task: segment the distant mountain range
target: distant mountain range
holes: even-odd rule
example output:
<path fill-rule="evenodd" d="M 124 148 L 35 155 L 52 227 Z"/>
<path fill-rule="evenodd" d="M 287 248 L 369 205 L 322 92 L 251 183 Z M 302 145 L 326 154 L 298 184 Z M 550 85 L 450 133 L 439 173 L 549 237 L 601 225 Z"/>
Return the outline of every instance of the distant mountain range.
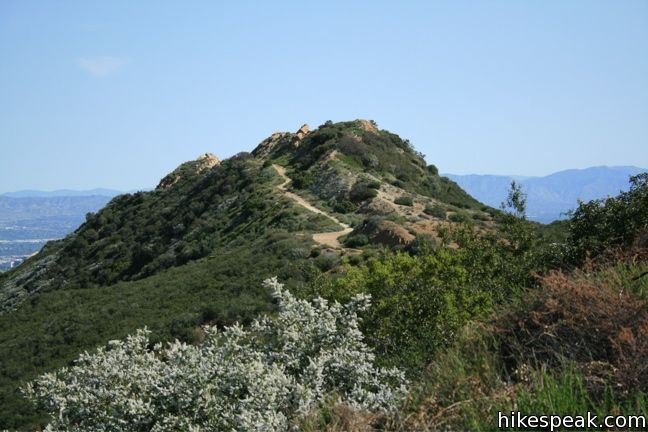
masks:
<path fill-rule="evenodd" d="M 55 197 L 79 197 L 98 196 L 113 197 L 125 193 L 122 191 L 103 188 L 96 188 L 89 190 L 79 190 L 63 189 L 51 191 L 31 190 L 22 190 L 0 194 L 0 197 L 19 198 L 37 198 L 44 197 L 48 198 Z"/>
<path fill-rule="evenodd" d="M 646 169 L 632 166 L 601 166 L 582 169 L 572 169 L 558 172 L 542 177 L 509 176 L 491 175 L 463 175 L 445 174 L 475 198 L 484 203 L 497 208 L 505 199 L 512 180 L 519 182 L 527 196 L 527 214 L 530 219 L 540 222 L 548 223 L 565 217 L 564 213 L 576 208 L 578 200 L 588 201 L 617 195 L 620 191 L 629 189 L 629 177 L 647 171 Z"/>

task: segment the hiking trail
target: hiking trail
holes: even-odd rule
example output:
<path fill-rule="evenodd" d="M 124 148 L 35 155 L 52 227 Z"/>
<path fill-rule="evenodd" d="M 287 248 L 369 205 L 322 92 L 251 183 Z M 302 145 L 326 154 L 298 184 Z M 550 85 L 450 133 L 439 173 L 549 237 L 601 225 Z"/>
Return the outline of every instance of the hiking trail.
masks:
<path fill-rule="evenodd" d="M 287 187 L 291 180 L 285 173 L 286 172 L 285 168 L 276 164 L 271 165 L 283 180 L 284 178 L 284 182 L 277 186 L 284 194 L 301 206 L 315 213 L 320 214 L 328 218 L 342 227 L 344 228 L 339 231 L 314 233 L 312 237 L 315 242 L 324 245 L 336 248 L 342 248 L 339 238 L 349 233 L 353 230 L 348 224 L 342 222 L 335 217 L 313 206 L 300 196 L 288 190 Z"/>

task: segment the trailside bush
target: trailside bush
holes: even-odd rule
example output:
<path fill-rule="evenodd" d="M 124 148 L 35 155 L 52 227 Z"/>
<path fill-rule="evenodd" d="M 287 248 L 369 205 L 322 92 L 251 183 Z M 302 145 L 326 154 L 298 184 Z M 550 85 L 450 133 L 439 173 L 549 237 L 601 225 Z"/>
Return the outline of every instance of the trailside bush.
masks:
<path fill-rule="evenodd" d="M 400 370 L 375 368 L 373 354 L 363 341 L 357 314 L 369 307 L 369 296 L 356 295 L 344 306 L 318 298 L 310 302 L 294 298 L 274 278 L 265 282 L 279 302 L 279 313 L 275 318 L 261 317 L 246 330 L 237 324 L 220 332 L 214 327 L 205 327 L 205 342 L 197 347 L 176 341 L 165 347 L 158 343 L 149 350 L 149 330 L 143 329 L 124 340 L 113 341 L 93 354 L 83 353 L 74 366 L 43 375 L 25 388 L 27 396 L 46 410 L 52 417 L 47 430 L 86 431 L 139 431 L 198 430 L 284 431 L 334 393 L 345 403 L 356 409 L 375 411 L 393 411 L 405 393 L 405 380 Z"/>
<path fill-rule="evenodd" d="M 292 184 L 295 188 L 300 189 L 307 189 L 313 184 L 314 180 L 312 176 L 309 172 L 295 172 L 292 176 Z"/>
<path fill-rule="evenodd" d="M 336 212 L 345 214 L 350 213 L 356 210 L 357 209 L 357 205 L 348 200 L 343 199 L 338 201 L 333 202 L 332 206 L 334 211 Z"/>
<path fill-rule="evenodd" d="M 324 282 L 318 288 L 325 297 L 345 302 L 353 295 L 364 292 L 369 294 L 376 300 L 363 321 L 363 327 L 368 340 L 378 353 L 395 363 L 413 370 L 428 362 L 436 350 L 454 340 L 455 332 L 468 321 L 492 310 L 494 292 L 488 289 L 483 290 L 471 283 L 468 270 L 464 267 L 461 254 L 442 249 L 435 252 L 414 257 L 404 253 L 384 256 L 378 259 L 372 258 L 364 266 L 348 269 L 345 277 Z"/>
<path fill-rule="evenodd" d="M 362 234 L 356 234 L 358 235 L 349 236 L 344 242 L 345 246 L 353 248 L 358 247 L 364 246 L 368 244 L 369 244 L 369 239 L 366 235 Z"/>
<path fill-rule="evenodd" d="M 497 319 L 498 334 L 501 344 L 502 354 L 511 370 L 526 364 L 560 367 L 565 359 L 574 362 L 582 368 L 583 373 L 601 378 L 599 382 L 614 383 L 614 390 L 626 394 L 636 391 L 648 392 L 648 378 L 645 360 L 648 355 L 648 309 L 645 302 L 624 286 L 615 285 L 615 278 L 599 280 L 581 273 L 569 275 L 558 271 L 543 278 L 541 288 L 525 298 L 523 302 Z"/>
<path fill-rule="evenodd" d="M 576 262 L 580 262 L 587 256 L 595 256 L 612 247 L 629 246 L 638 236 L 645 236 L 648 231 L 648 172 L 630 178 L 631 187 L 629 191 L 623 192 L 616 197 L 582 203 L 573 213 L 569 222 L 569 235 L 568 244 Z"/>

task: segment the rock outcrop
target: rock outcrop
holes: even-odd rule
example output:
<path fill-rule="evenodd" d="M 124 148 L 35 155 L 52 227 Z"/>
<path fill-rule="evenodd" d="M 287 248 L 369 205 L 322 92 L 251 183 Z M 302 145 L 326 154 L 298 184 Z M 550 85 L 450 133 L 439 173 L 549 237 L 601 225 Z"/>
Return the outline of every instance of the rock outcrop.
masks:
<path fill-rule="evenodd" d="M 183 164 L 160 180 L 159 184 L 157 185 L 156 190 L 163 189 L 167 189 L 171 187 L 183 178 L 183 173 L 186 177 L 189 169 L 197 175 L 220 164 L 220 159 L 215 155 L 211 153 L 205 153 L 197 158 L 195 161 L 187 162 Z"/>
<path fill-rule="evenodd" d="M 403 227 L 392 221 L 386 220 L 381 220 L 377 221 L 367 221 L 360 227 L 355 229 L 353 233 L 356 234 L 364 234 L 370 239 L 372 243 L 379 243 L 391 247 L 408 244 L 415 239 L 415 236 L 413 235 Z"/>
<path fill-rule="evenodd" d="M 197 159 L 199 166 L 198 168 L 201 172 L 207 169 L 213 168 L 215 166 L 220 165 L 220 159 L 215 155 L 211 153 L 206 153 L 202 155 Z"/>
<path fill-rule="evenodd" d="M 304 138 L 310 131 L 309 125 L 307 124 L 303 124 L 300 128 L 295 134 L 298 140 L 300 140 Z"/>

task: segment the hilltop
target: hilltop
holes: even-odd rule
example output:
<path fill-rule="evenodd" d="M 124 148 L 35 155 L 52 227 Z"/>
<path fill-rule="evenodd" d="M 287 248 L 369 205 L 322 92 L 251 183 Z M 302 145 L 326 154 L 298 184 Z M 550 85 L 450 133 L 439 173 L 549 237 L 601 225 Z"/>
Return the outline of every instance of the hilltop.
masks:
<path fill-rule="evenodd" d="M 15 269 L 0 276 L 0 356 L 5 360 L 0 376 L 0 428 L 21 427 L 39 418 L 14 391 L 23 380 L 65 364 L 81 352 L 148 325 L 157 341 L 175 338 L 189 342 L 200 340 L 200 326 L 205 323 L 224 325 L 237 321 L 246 323 L 262 312 L 274 309 L 269 292 L 261 288 L 263 279 L 277 275 L 291 291 L 299 292 L 320 274 L 340 272 L 340 263 L 355 265 L 387 248 L 406 248 L 419 236 L 437 237 L 444 228 L 456 222 L 469 221 L 482 230 L 495 229 L 497 212 L 479 203 L 449 179 L 443 177 L 405 140 L 365 120 L 337 123 L 328 122 L 312 131 L 305 125 L 296 132 L 278 132 L 261 142 L 253 151 L 222 160 L 209 153 L 185 163 L 163 178 L 154 190 L 116 196 L 102 210 L 88 215 L 85 222 L 66 238 L 46 244 L 42 251 Z"/>
<path fill-rule="evenodd" d="M 447 178 L 440 177 L 434 165 L 428 165 L 407 141 L 390 132 L 378 129 L 369 121 L 359 120 L 354 122 L 328 123 L 311 132 L 306 125 L 294 133 L 276 133 L 258 145 L 252 153 L 242 153 L 222 162 L 214 155 L 207 153 L 196 160 L 184 163 L 163 178 L 154 191 L 120 195 L 99 212 L 88 215 L 85 223 L 74 233 L 62 241 L 49 243 L 38 255 L 4 279 L 0 296 L 0 311 L 18 306 L 25 296 L 43 291 L 108 286 L 118 282 L 140 280 L 213 254 L 216 250 L 266 235 L 273 231 L 300 232 L 299 238 L 312 246 L 313 233 L 336 231 L 336 227 L 365 244 L 374 243 L 389 246 L 406 245 L 418 234 L 436 234 L 436 229 L 450 221 L 460 221 L 472 218 L 485 226 L 492 225 L 492 211 L 480 204 Z M 317 234 L 314 243 L 343 250 L 337 238 L 328 244 L 317 241 Z"/>

